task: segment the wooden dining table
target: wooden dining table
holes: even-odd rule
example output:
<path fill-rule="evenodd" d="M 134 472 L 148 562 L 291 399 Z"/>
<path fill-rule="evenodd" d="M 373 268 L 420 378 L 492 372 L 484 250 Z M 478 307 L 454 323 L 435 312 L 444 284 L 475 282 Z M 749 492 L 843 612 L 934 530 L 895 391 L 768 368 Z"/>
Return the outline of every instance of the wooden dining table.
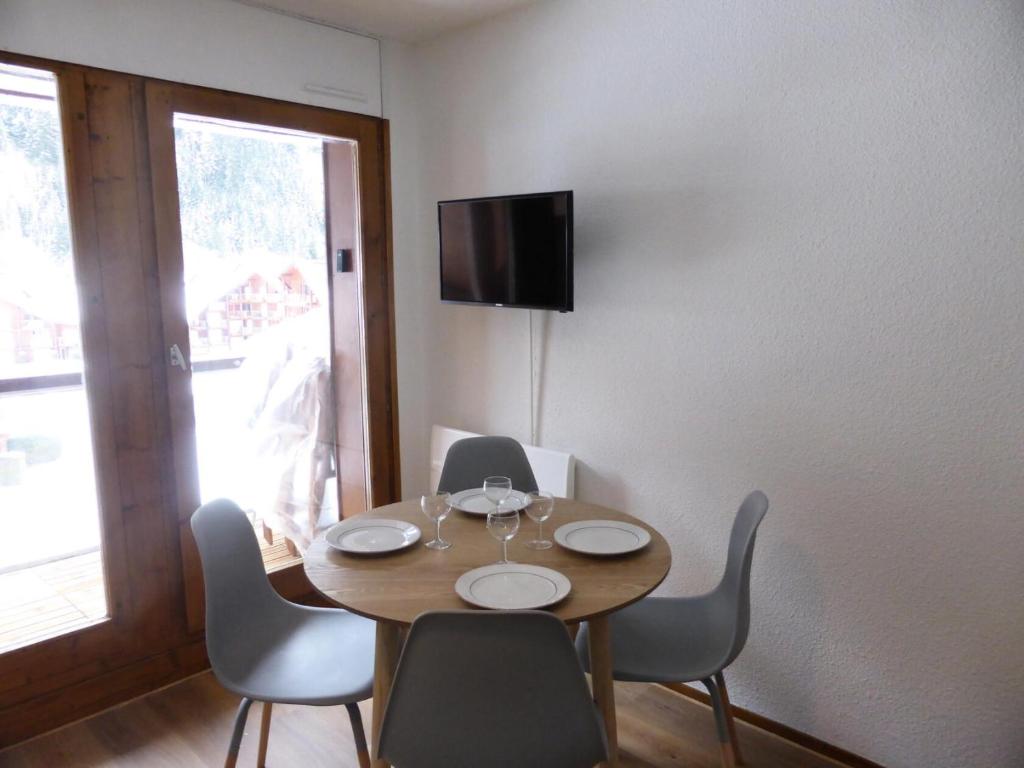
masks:
<path fill-rule="evenodd" d="M 399 657 L 402 633 L 421 612 L 470 609 L 454 590 L 455 581 L 466 571 L 499 561 L 501 544 L 488 534 L 484 517 L 455 511 L 442 523 L 442 536 L 454 545 L 445 551 L 425 548 L 422 540 L 406 550 L 379 556 L 351 555 L 334 549 L 320 536 L 309 547 L 304 558 L 304 569 L 312 585 L 329 601 L 352 612 L 376 621 L 376 647 L 371 734 L 375 768 L 387 766 L 379 757 L 377 748 L 383 717 Z M 526 548 L 525 541 L 535 538 L 536 524 L 523 515 L 519 535 L 509 543 L 509 559 L 515 562 L 551 567 L 571 580 L 571 594 L 548 610 L 572 627 L 583 621 L 589 622 L 591 675 L 594 700 L 604 720 L 609 752 L 608 766 L 617 766 L 618 758 L 609 615 L 649 594 L 663 581 L 671 566 L 671 552 L 666 540 L 654 528 L 624 512 L 574 500 L 556 499 L 553 515 L 545 524 L 547 534 L 565 523 L 593 519 L 624 521 L 647 529 L 652 539 L 644 549 L 627 555 L 604 557 L 580 554 L 555 545 L 545 551 Z M 425 540 L 433 539 L 434 525 L 421 512 L 418 498 L 377 508 L 362 514 L 414 523 L 422 528 Z"/>

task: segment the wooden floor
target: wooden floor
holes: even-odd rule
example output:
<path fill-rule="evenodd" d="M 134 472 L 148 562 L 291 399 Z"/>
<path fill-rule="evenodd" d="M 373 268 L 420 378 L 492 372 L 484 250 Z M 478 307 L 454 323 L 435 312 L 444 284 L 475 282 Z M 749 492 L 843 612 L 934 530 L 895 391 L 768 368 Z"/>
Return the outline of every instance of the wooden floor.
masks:
<path fill-rule="evenodd" d="M 96 551 L 0 575 L 0 653 L 85 627 L 103 619 L 107 614 L 101 555 Z M 302 560 L 289 553 L 284 537 L 276 536 L 273 546 L 258 535 L 264 563 L 269 573 Z"/>
<path fill-rule="evenodd" d="M 211 768 L 222 765 L 238 699 L 222 689 L 208 672 L 151 695 L 0 752 L 1 768 L 97 768 Z M 711 709 L 658 686 L 641 684 L 616 684 L 622 768 L 717 768 L 719 761 Z M 357 768 L 349 722 L 343 707 L 324 708 L 277 705 L 274 710 L 267 765 L 282 768 L 297 766 L 304 768 Z M 737 724 L 741 746 L 748 768 L 831 768 L 842 766 L 741 722 Z M 255 766 L 260 713 L 258 704 L 251 709 L 238 766 Z M 370 723 L 370 703 L 363 703 L 363 721 Z"/>

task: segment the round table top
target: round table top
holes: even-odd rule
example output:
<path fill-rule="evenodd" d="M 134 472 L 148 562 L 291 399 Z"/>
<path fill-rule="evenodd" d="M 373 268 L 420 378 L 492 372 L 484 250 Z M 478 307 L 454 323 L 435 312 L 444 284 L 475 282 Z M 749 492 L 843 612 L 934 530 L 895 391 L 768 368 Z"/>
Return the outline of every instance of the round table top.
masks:
<path fill-rule="evenodd" d="M 412 522 L 421 528 L 424 536 L 411 548 L 391 554 L 374 556 L 348 555 L 329 546 L 322 535 L 311 544 L 304 556 L 304 569 L 311 583 L 327 599 L 355 613 L 373 619 L 409 624 L 424 611 L 471 609 L 455 592 L 454 583 L 464 572 L 499 561 L 501 544 L 488 534 L 485 518 L 454 510 L 442 524 L 442 536 L 454 546 L 441 552 L 424 547 L 424 542 L 434 538 L 434 524 L 421 511 L 418 498 L 376 508 L 364 515 Z M 523 513 L 519 534 L 508 544 L 509 560 L 552 568 L 568 577 L 572 585 L 569 596 L 548 610 L 569 624 L 612 612 L 645 597 L 661 583 L 670 569 L 671 551 L 663 536 L 650 526 L 627 514 L 593 504 L 558 498 L 552 516 L 544 524 L 545 538 L 552 539 L 554 531 L 563 524 L 576 521 L 598 519 L 623 521 L 643 527 L 652 534 L 650 543 L 641 551 L 626 555 L 610 557 L 589 556 L 569 551 L 556 544 L 546 550 L 527 549 L 525 542 L 536 537 L 536 524 Z"/>

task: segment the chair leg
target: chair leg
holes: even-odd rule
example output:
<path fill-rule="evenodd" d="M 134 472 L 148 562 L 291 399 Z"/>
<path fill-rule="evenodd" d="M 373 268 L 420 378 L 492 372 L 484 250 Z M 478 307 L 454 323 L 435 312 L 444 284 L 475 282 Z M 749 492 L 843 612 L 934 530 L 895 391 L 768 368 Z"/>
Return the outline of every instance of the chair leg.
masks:
<path fill-rule="evenodd" d="M 225 768 L 235 768 L 246 721 L 250 707 L 252 703 L 252 699 L 246 698 L 242 698 L 236 716 L 233 731 L 225 764 Z"/>
<path fill-rule="evenodd" d="M 702 681 L 711 697 L 719 743 L 723 768 L 736 768 L 735 755 L 732 744 L 729 740 L 725 711 L 720 691 L 714 680 L 708 678 Z"/>
<path fill-rule="evenodd" d="M 735 761 L 738 766 L 745 766 L 738 741 L 733 711 L 726 686 L 723 673 L 720 670 L 715 677 L 715 681 L 720 691 L 727 727 L 729 739 L 732 746 L 735 757 Z"/>
<path fill-rule="evenodd" d="M 371 764 L 360 710 L 357 703 L 350 703 L 345 705 L 349 716 L 353 733 L 360 768 L 370 768 Z"/>
<path fill-rule="evenodd" d="M 272 703 L 268 701 L 263 703 L 257 762 L 258 768 L 265 768 L 272 714 Z"/>

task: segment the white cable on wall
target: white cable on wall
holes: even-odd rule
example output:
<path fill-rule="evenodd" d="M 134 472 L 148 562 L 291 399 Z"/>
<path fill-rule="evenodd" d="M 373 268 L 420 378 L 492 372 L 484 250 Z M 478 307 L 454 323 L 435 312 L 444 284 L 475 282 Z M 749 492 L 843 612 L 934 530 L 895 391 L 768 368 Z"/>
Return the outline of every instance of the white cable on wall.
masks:
<path fill-rule="evenodd" d="M 529 330 L 530 342 L 529 346 L 530 362 L 529 370 L 530 374 L 529 389 L 530 387 L 529 405 L 530 411 L 529 415 L 530 423 L 529 421 L 530 445 L 537 445 L 536 432 L 535 405 L 534 395 L 535 385 L 534 358 L 533 309 L 528 309 L 529 319 Z"/>

